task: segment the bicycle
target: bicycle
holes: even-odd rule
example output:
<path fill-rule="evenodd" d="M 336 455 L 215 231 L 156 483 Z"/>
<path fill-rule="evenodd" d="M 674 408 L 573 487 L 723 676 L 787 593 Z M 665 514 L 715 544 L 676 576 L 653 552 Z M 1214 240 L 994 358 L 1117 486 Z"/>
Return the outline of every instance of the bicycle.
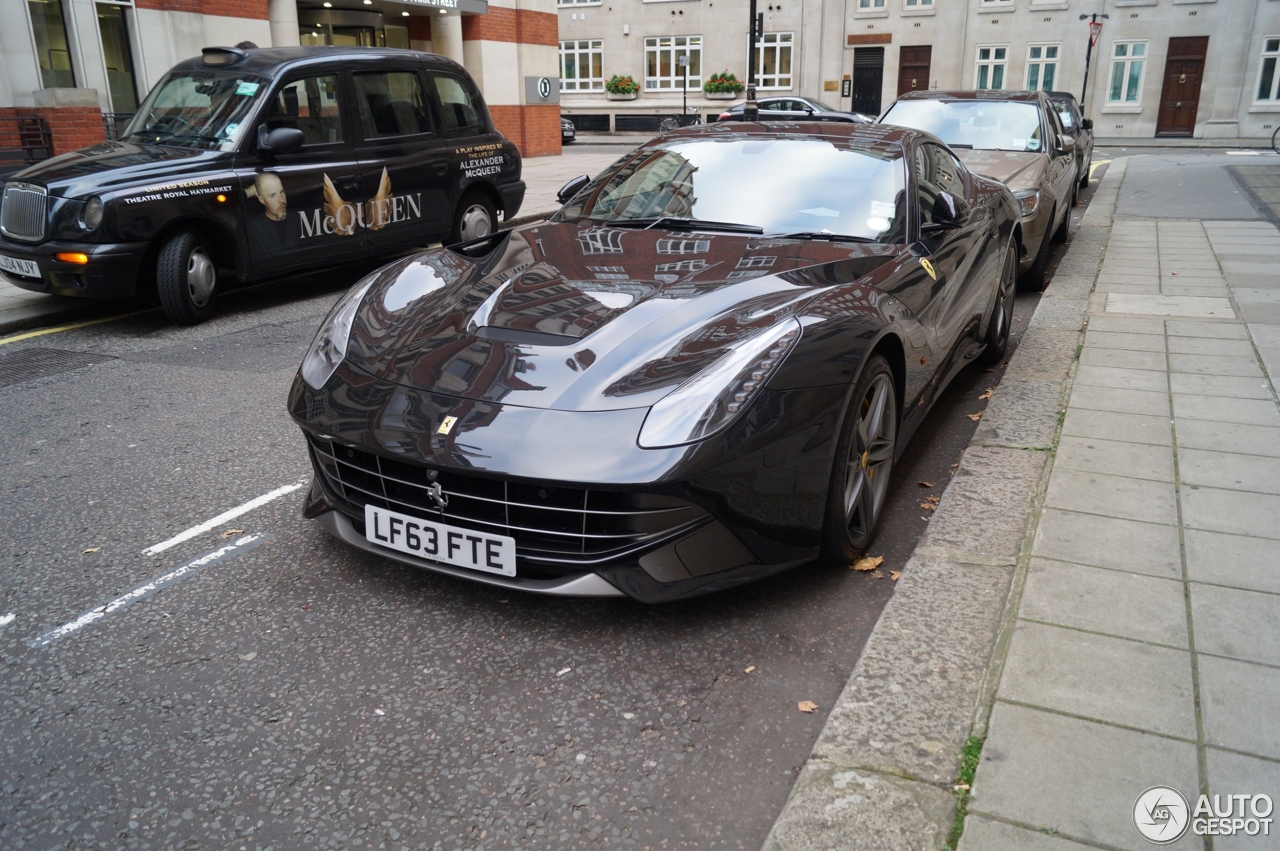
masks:
<path fill-rule="evenodd" d="M 662 119 L 659 125 L 660 132 L 668 132 L 683 127 L 702 125 L 702 117 L 696 108 L 692 108 L 692 112 L 687 111 L 691 108 L 686 108 L 686 112 L 678 115 L 672 115 Z"/>
<path fill-rule="evenodd" d="M 1276 131 L 1273 132 L 1271 143 L 1272 148 L 1275 153 L 1280 154 L 1280 127 L 1277 127 Z"/>

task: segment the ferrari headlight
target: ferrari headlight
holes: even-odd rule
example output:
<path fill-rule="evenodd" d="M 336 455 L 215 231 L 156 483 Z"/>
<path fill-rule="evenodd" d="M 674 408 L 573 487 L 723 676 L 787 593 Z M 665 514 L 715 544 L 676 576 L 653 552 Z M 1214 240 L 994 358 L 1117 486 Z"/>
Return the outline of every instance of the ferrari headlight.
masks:
<path fill-rule="evenodd" d="M 376 279 L 376 275 L 371 275 L 363 282 L 356 285 L 343 296 L 327 316 L 303 359 L 300 370 L 301 377 L 307 385 L 317 390 L 321 389 L 345 357 L 350 334 L 355 316 L 365 295 Z"/>
<path fill-rule="evenodd" d="M 796 319 L 789 319 L 737 344 L 719 360 L 655 404 L 646 417 L 639 435 L 639 445 L 644 448 L 660 448 L 682 445 L 707 438 L 726 428 L 739 412 L 748 406 L 799 338 L 802 327 Z"/>
<path fill-rule="evenodd" d="M 81 215 L 81 223 L 85 231 L 93 231 L 101 224 L 104 212 L 104 206 L 101 198 L 94 196 L 86 201 L 83 207 Z"/>
<path fill-rule="evenodd" d="M 1022 190 L 1013 194 L 1018 203 L 1021 217 L 1025 219 L 1034 215 L 1037 211 L 1040 199 L 1040 192 L 1037 190 Z"/>

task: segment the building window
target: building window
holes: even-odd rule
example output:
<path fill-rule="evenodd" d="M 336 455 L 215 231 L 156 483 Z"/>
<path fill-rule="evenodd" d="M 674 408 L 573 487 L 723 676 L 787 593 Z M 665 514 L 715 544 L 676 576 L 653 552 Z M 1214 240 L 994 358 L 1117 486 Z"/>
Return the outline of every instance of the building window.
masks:
<path fill-rule="evenodd" d="M 136 111 L 138 103 L 137 90 L 128 29 L 125 17 L 125 7 L 116 4 L 98 3 L 96 7 L 100 35 L 104 52 L 104 61 L 112 111 L 121 114 L 130 114 Z"/>
<path fill-rule="evenodd" d="M 1033 91 L 1039 90 L 1050 91 L 1055 89 L 1056 75 L 1060 46 L 1056 44 L 1050 45 L 1032 45 L 1028 46 L 1027 67 L 1027 80 L 1026 89 Z"/>
<path fill-rule="evenodd" d="M 601 5 L 602 0 L 557 0 L 557 5 L 560 6 L 588 5 Z"/>
<path fill-rule="evenodd" d="M 1002 90 L 1004 86 L 1004 81 L 1007 64 L 1007 46 L 984 46 L 978 48 L 975 88 L 979 90 Z"/>
<path fill-rule="evenodd" d="M 904 4 L 906 9 L 925 8 L 931 8 L 933 5 L 933 0 L 904 0 Z"/>
<path fill-rule="evenodd" d="M 1139 103 L 1147 41 L 1137 41 L 1133 42 L 1114 42 L 1108 98 L 1108 103 L 1135 104 Z"/>
<path fill-rule="evenodd" d="M 75 83 L 62 2 L 58 0 L 29 0 L 28 4 L 42 80 L 42 87 L 47 88 L 75 87 Z"/>
<path fill-rule="evenodd" d="M 880 10 L 885 9 L 885 0 L 859 0 L 858 9 L 862 11 Z"/>
<path fill-rule="evenodd" d="M 766 33 L 761 36 L 761 40 L 757 45 L 757 55 L 758 84 L 761 89 L 789 89 L 792 85 L 792 50 L 794 33 L 787 33 Z"/>
<path fill-rule="evenodd" d="M 560 90 L 565 91 L 602 91 L 604 86 L 602 66 L 602 40 L 577 40 L 560 42 Z"/>
<path fill-rule="evenodd" d="M 681 90 L 685 84 L 685 68 L 679 64 L 679 56 L 688 55 L 687 80 L 690 90 L 701 89 L 701 54 L 702 36 L 688 36 L 646 37 L 645 42 L 645 58 L 646 62 L 645 89 L 668 89 Z"/>
<path fill-rule="evenodd" d="M 1280 37 L 1267 36 L 1263 41 L 1262 59 L 1256 97 L 1256 101 L 1275 101 L 1280 100 L 1280 93 L 1276 90 L 1280 84 L 1280 75 L 1277 75 L 1277 63 L 1280 58 Z"/>

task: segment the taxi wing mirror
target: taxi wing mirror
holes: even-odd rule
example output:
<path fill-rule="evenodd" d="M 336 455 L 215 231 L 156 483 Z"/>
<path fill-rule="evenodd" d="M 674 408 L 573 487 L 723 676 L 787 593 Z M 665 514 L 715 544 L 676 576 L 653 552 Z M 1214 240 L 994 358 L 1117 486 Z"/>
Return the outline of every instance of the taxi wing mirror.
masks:
<path fill-rule="evenodd" d="M 282 152 L 293 150 L 302 146 L 305 140 L 303 132 L 296 128 L 279 127 L 269 132 L 263 124 L 258 130 L 258 147 L 259 151 Z"/>
<path fill-rule="evenodd" d="M 588 175 L 584 174 L 569 181 L 561 188 L 557 194 L 557 200 L 562 204 L 566 204 L 584 188 L 591 180 Z"/>
<path fill-rule="evenodd" d="M 1060 154 L 1067 154 L 1072 153 L 1075 149 L 1075 139 L 1066 135 L 1057 135 L 1057 152 Z"/>

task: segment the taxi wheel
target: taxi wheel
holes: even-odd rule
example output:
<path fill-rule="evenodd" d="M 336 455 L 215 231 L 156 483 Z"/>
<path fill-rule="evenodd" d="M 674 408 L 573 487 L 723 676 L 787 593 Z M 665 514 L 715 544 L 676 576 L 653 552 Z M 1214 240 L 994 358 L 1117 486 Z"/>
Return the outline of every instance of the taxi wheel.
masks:
<path fill-rule="evenodd" d="M 207 319 L 213 315 L 217 281 L 217 267 L 206 241 L 194 232 L 184 231 L 171 236 L 160 249 L 156 263 L 156 276 L 157 290 L 163 308 L 169 320 L 181 324 L 194 325 Z"/>
<path fill-rule="evenodd" d="M 495 206 L 488 197 L 480 193 L 472 192 L 464 196 L 457 209 L 451 239 L 452 243 L 462 242 L 487 236 L 497 230 L 497 220 Z"/>

